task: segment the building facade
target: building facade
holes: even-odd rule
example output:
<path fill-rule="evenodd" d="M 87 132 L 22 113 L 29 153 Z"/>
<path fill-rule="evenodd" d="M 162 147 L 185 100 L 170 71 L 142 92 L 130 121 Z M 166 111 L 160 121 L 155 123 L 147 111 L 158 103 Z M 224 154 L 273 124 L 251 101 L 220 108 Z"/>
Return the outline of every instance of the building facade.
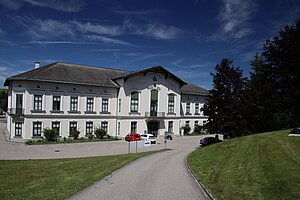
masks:
<path fill-rule="evenodd" d="M 80 130 L 80 137 L 84 137 L 90 134 L 97 128 L 105 129 L 109 135 L 114 136 L 125 137 L 129 132 L 150 133 L 156 136 L 169 132 L 177 135 L 181 135 L 181 126 L 189 125 L 192 131 L 196 124 L 202 126 L 207 119 L 200 110 L 203 105 L 208 94 L 208 91 L 198 86 L 185 82 L 161 66 L 157 66 L 134 72 L 57 62 L 6 79 L 5 86 L 9 86 L 8 93 L 7 127 L 11 138 L 31 139 L 43 137 L 43 128 L 53 128 L 57 129 L 61 137 L 69 137 L 72 130 Z"/>

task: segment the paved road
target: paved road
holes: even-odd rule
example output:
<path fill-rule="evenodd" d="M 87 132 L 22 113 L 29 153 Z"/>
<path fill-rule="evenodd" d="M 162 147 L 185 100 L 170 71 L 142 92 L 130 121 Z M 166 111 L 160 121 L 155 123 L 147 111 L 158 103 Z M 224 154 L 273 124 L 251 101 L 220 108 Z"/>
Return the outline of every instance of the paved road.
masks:
<path fill-rule="evenodd" d="M 155 154 L 141 158 L 113 173 L 109 176 L 94 184 L 69 199 L 76 200 L 91 200 L 95 199 L 116 200 L 196 200 L 209 199 L 207 195 L 198 186 L 185 167 L 184 159 L 189 152 L 193 150 L 191 146 L 186 149 L 180 148 L 170 151 Z"/>

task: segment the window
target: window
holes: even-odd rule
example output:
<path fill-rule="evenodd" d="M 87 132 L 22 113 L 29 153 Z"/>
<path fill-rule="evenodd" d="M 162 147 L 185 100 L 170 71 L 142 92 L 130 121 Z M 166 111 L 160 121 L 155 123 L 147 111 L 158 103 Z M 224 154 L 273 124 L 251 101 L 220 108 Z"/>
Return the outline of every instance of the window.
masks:
<path fill-rule="evenodd" d="M 151 94 L 150 107 L 150 115 L 153 116 L 157 116 L 158 104 L 158 91 L 156 90 L 151 90 Z"/>
<path fill-rule="evenodd" d="M 69 132 L 71 136 L 71 132 L 77 130 L 77 122 L 70 122 L 69 129 L 70 127 Z"/>
<path fill-rule="evenodd" d="M 190 121 L 186 121 L 186 126 L 190 126 Z"/>
<path fill-rule="evenodd" d="M 77 111 L 78 109 L 78 97 L 71 97 L 70 102 L 70 111 Z"/>
<path fill-rule="evenodd" d="M 34 95 L 34 110 L 42 110 L 42 95 Z"/>
<path fill-rule="evenodd" d="M 174 103 L 175 95 L 174 94 L 170 94 L 169 96 L 168 94 L 168 113 L 175 113 L 174 110 Z"/>
<path fill-rule="evenodd" d="M 54 131 L 55 129 L 57 133 L 60 133 L 60 122 L 52 122 L 52 128 Z"/>
<path fill-rule="evenodd" d="M 118 122 L 117 133 L 119 136 L 120 134 L 120 122 Z"/>
<path fill-rule="evenodd" d="M 136 132 L 137 132 L 137 122 L 131 122 L 131 133 Z"/>
<path fill-rule="evenodd" d="M 61 97 L 59 96 L 53 96 L 53 110 L 56 111 L 60 111 L 60 105 Z"/>
<path fill-rule="evenodd" d="M 199 103 L 195 103 L 195 114 L 198 115 L 199 115 Z"/>
<path fill-rule="evenodd" d="M 186 103 L 186 114 L 190 114 L 190 103 Z"/>
<path fill-rule="evenodd" d="M 21 137 L 22 135 L 22 123 L 20 122 L 15 122 L 15 137 Z"/>
<path fill-rule="evenodd" d="M 87 136 L 88 134 L 92 134 L 93 132 L 93 122 L 86 122 L 86 132 Z"/>
<path fill-rule="evenodd" d="M 94 99 L 95 98 L 87 98 L 87 104 L 86 111 L 91 111 L 89 112 L 93 111 Z"/>
<path fill-rule="evenodd" d="M 102 112 L 108 112 L 108 99 L 107 98 L 103 98 L 102 101 Z"/>
<path fill-rule="evenodd" d="M 23 94 L 16 94 L 16 109 L 15 114 L 23 114 Z"/>
<path fill-rule="evenodd" d="M 107 133 L 108 129 L 108 122 L 104 121 L 102 122 L 101 123 L 101 129 L 105 130 Z"/>
<path fill-rule="evenodd" d="M 195 121 L 195 126 L 198 126 L 198 121 Z"/>
<path fill-rule="evenodd" d="M 121 112 L 121 99 L 119 99 L 119 109 L 118 107 L 119 110 L 117 111 Z"/>
<path fill-rule="evenodd" d="M 207 122 L 205 119 L 203 122 L 203 124 L 204 126 Z"/>
<path fill-rule="evenodd" d="M 131 95 L 131 105 L 130 112 L 138 112 L 138 105 L 139 99 L 138 92 L 132 92 Z"/>
<path fill-rule="evenodd" d="M 34 138 L 36 136 L 41 136 L 42 128 L 42 122 L 33 122 L 33 134 Z"/>
<path fill-rule="evenodd" d="M 168 131 L 169 133 L 173 133 L 173 121 L 169 121 L 168 124 Z"/>

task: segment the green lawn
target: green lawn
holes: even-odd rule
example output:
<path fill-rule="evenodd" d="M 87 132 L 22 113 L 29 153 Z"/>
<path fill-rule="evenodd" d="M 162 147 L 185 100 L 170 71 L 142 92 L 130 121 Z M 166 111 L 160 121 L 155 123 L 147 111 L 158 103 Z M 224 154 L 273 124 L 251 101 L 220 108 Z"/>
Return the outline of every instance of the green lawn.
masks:
<path fill-rule="evenodd" d="M 288 137 L 289 130 L 279 131 L 259 134 L 233 139 L 225 142 L 199 149 L 190 154 L 188 158 L 188 162 L 197 177 L 212 194 L 216 199 L 280 199 L 295 200 L 300 198 L 300 137 Z"/>
<path fill-rule="evenodd" d="M 64 199 L 76 193 L 97 181 L 130 162 L 139 158 L 157 151 L 155 151 L 142 153 L 111 156 L 63 159 L 54 159 L 40 160 L 8 161 L 0 160 L 0 199 L 9 199 L 13 200 L 20 199 L 47 199 L 51 200 L 56 199 Z"/>

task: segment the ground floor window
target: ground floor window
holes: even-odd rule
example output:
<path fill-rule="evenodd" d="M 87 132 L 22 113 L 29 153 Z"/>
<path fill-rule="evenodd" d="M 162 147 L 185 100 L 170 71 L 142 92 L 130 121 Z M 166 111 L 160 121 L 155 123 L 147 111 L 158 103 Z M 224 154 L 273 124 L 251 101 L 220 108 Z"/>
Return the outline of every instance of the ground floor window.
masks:
<path fill-rule="evenodd" d="M 168 132 L 173 133 L 173 121 L 169 121 L 168 124 Z"/>
<path fill-rule="evenodd" d="M 55 121 L 57 122 L 52 122 L 52 128 L 54 131 L 55 129 L 57 133 L 60 133 L 60 122 Z"/>
<path fill-rule="evenodd" d="M 120 135 L 120 122 L 118 122 L 117 134 Z"/>
<path fill-rule="evenodd" d="M 131 133 L 135 132 L 136 134 L 137 130 L 137 122 L 131 122 Z"/>
<path fill-rule="evenodd" d="M 190 121 L 186 121 L 185 127 L 186 126 L 190 126 Z"/>
<path fill-rule="evenodd" d="M 21 137 L 22 135 L 22 123 L 20 122 L 15 122 L 15 137 Z"/>
<path fill-rule="evenodd" d="M 42 128 L 42 122 L 33 122 L 33 134 L 34 138 L 36 136 L 41 136 Z"/>
<path fill-rule="evenodd" d="M 92 134 L 93 132 L 93 122 L 86 122 L 86 134 Z"/>
<path fill-rule="evenodd" d="M 108 122 L 107 121 L 103 121 L 102 123 L 101 121 L 101 129 L 105 130 L 107 133 L 108 129 Z"/>
<path fill-rule="evenodd" d="M 69 128 L 69 132 L 70 136 L 72 132 L 73 131 L 77 130 L 77 122 L 70 122 Z"/>
<path fill-rule="evenodd" d="M 195 126 L 198 126 L 198 121 L 195 121 Z"/>

